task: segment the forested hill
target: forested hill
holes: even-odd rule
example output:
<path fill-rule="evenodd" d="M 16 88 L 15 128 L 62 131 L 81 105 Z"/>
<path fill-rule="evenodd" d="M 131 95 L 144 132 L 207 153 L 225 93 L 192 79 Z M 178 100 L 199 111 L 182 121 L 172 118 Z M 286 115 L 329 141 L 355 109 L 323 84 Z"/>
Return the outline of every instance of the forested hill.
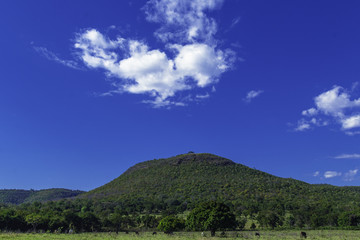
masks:
<path fill-rule="evenodd" d="M 0 190 L 0 203 L 9 204 L 17 204 L 37 202 L 44 202 L 53 200 L 57 200 L 74 197 L 84 192 L 77 190 L 72 190 L 57 188 L 52 189 L 36 190 L 26 190 L 8 189 Z"/>
<path fill-rule="evenodd" d="M 188 153 L 165 159 L 152 160 L 140 163 L 130 168 L 119 177 L 105 185 L 79 196 L 81 198 L 89 198 L 97 201 L 108 202 L 126 202 L 135 205 L 139 208 L 157 208 L 157 205 L 175 208 L 180 211 L 184 210 L 201 201 L 214 200 L 221 201 L 241 209 L 251 212 L 268 209 L 298 209 L 304 206 L 318 208 L 318 204 L 334 208 L 349 207 L 360 200 L 360 187 L 339 187 L 328 185 L 313 185 L 297 180 L 277 177 L 212 154 L 200 154 Z"/>

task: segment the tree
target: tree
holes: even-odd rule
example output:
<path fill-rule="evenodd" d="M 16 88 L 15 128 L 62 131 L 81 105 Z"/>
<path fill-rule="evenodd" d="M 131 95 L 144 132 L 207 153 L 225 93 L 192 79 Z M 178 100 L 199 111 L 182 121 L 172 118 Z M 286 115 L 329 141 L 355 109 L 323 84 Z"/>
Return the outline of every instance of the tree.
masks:
<path fill-rule="evenodd" d="M 67 228 L 67 223 L 66 225 L 65 218 L 63 216 L 57 215 L 52 215 L 54 216 L 50 216 L 49 220 L 48 225 L 49 230 L 53 231 L 62 232 L 62 230 Z"/>
<path fill-rule="evenodd" d="M 351 227 L 358 226 L 360 223 L 360 215 L 359 215 L 354 212 L 344 212 L 342 213 L 341 213 L 338 219 L 338 224 L 342 227 Z"/>
<path fill-rule="evenodd" d="M 100 222 L 98 218 L 92 213 L 90 212 L 85 212 L 80 215 L 81 221 L 82 230 L 86 232 L 92 232 L 99 229 L 100 227 Z"/>
<path fill-rule="evenodd" d="M 255 230 L 256 228 L 256 224 L 254 223 L 252 223 L 250 227 L 251 230 Z"/>
<path fill-rule="evenodd" d="M 28 230 L 28 225 L 26 221 L 25 220 L 25 216 L 19 211 L 15 211 L 15 210 L 11 208 L 7 208 L 5 209 L 1 209 L 0 214 L 0 230 L 12 230 L 14 231 L 19 230 L 24 231 Z"/>
<path fill-rule="evenodd" d="M 282 219 L 279 216 L 279 215 L 272 211 L 262 211 L 264 212 L 260 212 L 257 217 L 257 221 L 259 222 L 261 226 L 268 226 L 272 228 L 273 229 L 278 226 L 281 226 L 283 223 Z"/>
<path fill-rule="evenodd" d="M 41 223 L 42 219 L 41 215 L 34 213 L 32 213 L 30 214 L 25 217 L 25 221 L 29 224 L 33 226 L 33 231 L 36 232 L 36 227 Z"/>
<path fill-rule="evenodd" d="M 159 223 L 158 219 L 154 216 L 150 215 L 145 215 L 141 217 L 141 221 L 143 225 L 146 229 L 151 229 L 157 227 Z"/>
<path fill-rule="evenodd" d="M 160 221 L 158 226 L 158 230 L 166 232 L 170 232 L 182 230 L 185 228 L 185 224 L 184 220 L 172 215 L 173 216 L 168 216 L 164 218 Z"/>
<path fill-rule="evenodd" d="M 108 218 L 111 224 L 116 230 L 116 233 L 117 235 L 120 230 L 122 226 L 122 224 L 123 218 L 121 213 L 117 212 L 110 214 L 109 218 Z"/>
<path fill-rule="evenodd" d="M 69 209 L 68 209 L 63 212 L 63 213 L 65 221 L 69 228 L 69 229 L 73 229 L 73 230 L 77 231 L 81 230 L 81 219 L 73 210 Z"/>
<path fill-rule="evenodd" d="M 192 210 L 187 218 L 186 225 L 189 230 L 199 230 L 203 231 L 206 230 L 210 230 L 212 236 L 215 236 L 215 232 L 218 230 L 233 229 L 237 227 L 237 222 L 234 214 L 230 210 L 228 206 L 222 203 L 211 201 L 212 202 L 207 202 L 200 204 Z"/>
<path fill-rule="evenodd" d="M 246 224 L 247 220 L 247 218 L 244 217 L 240 218 L 237 222 L 237 227 L 241 230 L 243 230 Z"/>

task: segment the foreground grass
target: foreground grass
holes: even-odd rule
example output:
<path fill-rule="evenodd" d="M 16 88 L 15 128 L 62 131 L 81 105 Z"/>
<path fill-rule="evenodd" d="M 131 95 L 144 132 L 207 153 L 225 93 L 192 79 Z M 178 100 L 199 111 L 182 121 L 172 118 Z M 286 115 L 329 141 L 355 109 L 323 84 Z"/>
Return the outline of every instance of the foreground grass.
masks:
<path fill-rule="evenodd" d="M 0 240 L 10 239 L 13 240 L 129 240 L 136 239 L 171 240 L 195 240 L 206 239 L 206 238 L 214 240 L 227 239 L 262 239 L 267 240 L 296 239 L 300 239 L 300 231 L 259 231 L 261 238 L 255 236 L 255 232 L 244 231 L 244 232 L 226 232 L 226 238 L 217 236 L 219 237 L 210 238 L 210 233 L 206 232 L 206 237 L 201 237 L 201 233 L 197 232 L 182 232 L 174 233 L 174 235 L 169 236 L 159 232 L 157 235 L 152 235 L 152 233 L 144 232 L 137 235 L 134 233 L 124 234 L 126 233 L 119 233 L 118 235 L 114 233 L 93 233 L 71 234 L 38 234 L 6 233 L 0 233 Z M 320 231 L 314 230 L 306 231 L 308 238 L 306 239 L 314 239 L 323 240 L 327 239 L 340 240 L 340 239 L 347 240 L 356 240 L 360 239 L 360 231 L 327 230 Z"/>

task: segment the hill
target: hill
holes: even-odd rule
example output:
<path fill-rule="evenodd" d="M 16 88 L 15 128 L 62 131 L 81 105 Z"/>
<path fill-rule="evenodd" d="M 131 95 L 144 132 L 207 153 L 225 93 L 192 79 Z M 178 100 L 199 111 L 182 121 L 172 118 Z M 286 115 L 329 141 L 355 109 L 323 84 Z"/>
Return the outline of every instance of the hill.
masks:
<path fill-rule="evenodd" d="M 189 153 L 176 156 L 171 158 L 152 160 L 140 163 L 130 168 L 122 175 L 105 185 L 79 196 L 81 198 L 92 199 L 96 201 L 125 203 L 132 205 L 138 210 L 145 209 L 150 210 L 162 208 L 169 208 L 181 211 L 188 209 L 198 202 L 210 200 L 222 201 L 232 206 L 238 211 L 248 211 L 248 214 L 262 210 L 276 209 L 285 211 L 291 209 L 299 209 L 303 207 L 314 208 L 324 207 L 335 208 L 345 208 L 352 205 L 360 199 L 360 192 L 358 187 L 339 187 L 328 185 L 314 185 L 292 179 L 277 177 L 218 156 L 204 153 L 200 154 Z"/>
<path fill-rule="evenodd" d="M 60 229 L 68 230 L 71 226 L 80 231 L 106 231 L 155 229 L 163 217 L 175 214 L 180 220 L 192 215 L 191 211 L 209 203 L 201 203 L 206 201 L 215 201 L 225 203 L 235 215 L 238 221 L 240 230 L 248 220 L 247 229 L 262 227 L 285 229 L 298 228 L 333 228 L 360 229 L 360 187 L 339 187 L 322 184 L 311 184 L 288 178 L 282 178 L 248 167 L 225 158 L 210 154 L 200 154 L 188 153 L 169 158 L 151 160 L 137 164 L 112 181 L 92 191 L 80 194 L 76 197 L 61 201 L 7 206 L 0 206 L 0 230 L 14 230 L 28 231 L 35 227 L 32 223 L 34 217 L 41 220 L 41 224 L 35 225 L 40 229 L 54 231 Z M 11 190 L 0 190 L 0 200 L 18 204 L 24 202 L 55 200 L 64 197 L 71 197 L 81 192 L 62 189 L 50 189 L 41 191 Z M 214 202 L 210 203 L 213 207 Z"/>
<path fill-rule="evenodd" d="M 59 188 L 52 188 L 54 189 L 34 190 L 26 190 L 10 189 L 6 189 L 0 190 L 0 203 L 7 204 L 17 204 L 37 202 L 43 202 L 63 199 L 66 198 L 71 198 L 83 193 L 83 191 L 75 190 L 71 190 Z"/>

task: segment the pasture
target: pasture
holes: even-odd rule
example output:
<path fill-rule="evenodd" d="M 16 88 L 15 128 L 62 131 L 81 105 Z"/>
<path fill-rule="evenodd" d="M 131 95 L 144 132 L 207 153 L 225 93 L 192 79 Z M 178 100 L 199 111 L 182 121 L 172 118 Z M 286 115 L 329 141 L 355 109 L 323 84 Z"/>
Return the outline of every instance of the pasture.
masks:
<path fill-rule="evenodd" d="M 255 236 L 255 232 L 247 231 L 241 232 L 227 232 L 225 237 L 220 237 L 220 232 L 217 233 L 217 237 L 210 237 L 210 232 L 205 232 L 206 236 L 202 237 L 200 232 L 177 232 L 172 235 L 167 235 L 160 233 L 153 235 L 152 232 L 141 232 L 140 234 L 130 233 L 129 234 L 121 233 L 117 234 L 113 233 L 92 233 L 70 234 L 50 234 L 46 233 L 40 234 L 26 233 L 0 233 L 0 240 L 10 239 L 13 240 L 126 240 L 139 239 L 147 240 L 145 239 L 160 240 L 190 240 L 211 239 L 215 240 L 226 239 L 256 239 L 273 240 L 290 239 L 288 240 L 296 239 L 300 239 L 300 231 L 259 231 L 260 237 Z M 307 239 L 328 240 L 328 239 L 339 240 L 354 240 L 360 239 L 360 231 L 336 230 L 312 230 L 306 231 L 307 235 Z"/>

